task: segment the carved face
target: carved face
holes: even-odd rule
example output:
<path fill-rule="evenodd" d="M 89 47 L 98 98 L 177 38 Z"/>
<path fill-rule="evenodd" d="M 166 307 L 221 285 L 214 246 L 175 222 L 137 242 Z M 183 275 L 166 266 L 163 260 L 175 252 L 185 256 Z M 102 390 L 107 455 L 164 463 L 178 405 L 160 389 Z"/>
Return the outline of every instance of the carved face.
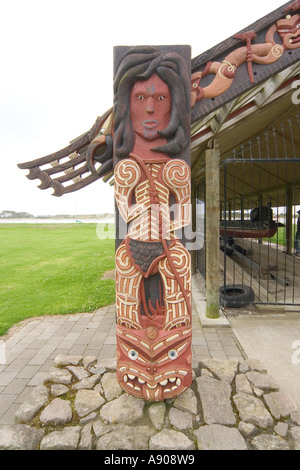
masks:
<path fill-rule="evenodd" d="M 117 376 L 119 383 L 126 392 L 136 397 L 144 399 L 151 402 L 160 401 L 178 396 L 190 386 L 192 382 L 191 364 L 192 360 L 191 345 L 192 332 L 190 328 L 177 328 L 170 331 L 157 330 L 154 326 L 144 330 L 130 330 L 117 326 L 117 354 L 118 363 Z"/>
<path fill-rule="evenodd" d="M 158 131 L 161 131 L 165 129 L 169 123 L 171 110 L 171 93 L 168 86 L 157 74 L 153 74 L 147 81 L 137 81 L 133 86 L 130 97 L 130 114 L 133 127 L 136 134 L 137 134 L 147 141 L 155 141 L 159 136 Z"/>
<path fill-rule="evenodd" d="M 298 14 L 293 16 L 289 15 L 284 19 L 277 22 L 277 29 L 278 33 L 281 38 L 286 49 L 295 49 L 300 47 L 300 15 Z"/>

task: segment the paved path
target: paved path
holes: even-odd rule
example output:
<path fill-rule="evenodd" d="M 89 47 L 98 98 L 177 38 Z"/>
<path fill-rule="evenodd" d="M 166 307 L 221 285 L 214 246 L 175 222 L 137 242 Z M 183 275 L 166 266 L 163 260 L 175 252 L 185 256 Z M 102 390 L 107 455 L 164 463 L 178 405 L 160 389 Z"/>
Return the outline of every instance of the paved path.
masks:
<path fill-rule="evenodd" d="M 300 312 L 287 312 L 284 314 L 249 316 L 241 316 L 229 318 L 230 325 L 234 334 L 242 345 L 245 352 L 248 358 L 257 358 L 261 360 L 267 369 L 269 374 L 275 378 L 282 391 L 290 395 L 300 411 Z"/>
<path fill-rule="evenodd" d="M 79 354 L 85 356 L 93 355 L 101 358 L 114 357 L 116 348 L 115 327 L 115 310 L 114 305 L 97 310 L 96 312 L 61 316 L 42 317 L 28 321 L 18 327 L 12 335 L 1 344 L 0 365 L 0 424 L 13 424 L 15 412 L 33 387 L 42 384 L 44 377 L 52 366 L 55 357 L 59 354 Z M 195 310 L 193 310 L 193 352 L 195 360 L 199 360 L 210 357 L 222 359 L 228 359 L 232 358 L 242 360 L 246 358 L 231 328 L 227 327 L 203 327 Z"/>

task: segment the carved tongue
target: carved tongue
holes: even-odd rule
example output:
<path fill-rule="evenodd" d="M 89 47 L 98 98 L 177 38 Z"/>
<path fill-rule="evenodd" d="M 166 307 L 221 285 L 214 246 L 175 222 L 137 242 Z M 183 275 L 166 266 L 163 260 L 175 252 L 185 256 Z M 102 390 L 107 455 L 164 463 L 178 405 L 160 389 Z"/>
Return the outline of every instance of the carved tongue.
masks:
<path fill-rule="evenodd" d="M 162 396 L 162 392 L 163 388 L 159 385 L 153 389 L 151 389 L 146 385 L 148 384 L 144 384 L 142 390 L 144 399 L 148 401 L 153 402 L 161 401 L 163 400 Z"/>

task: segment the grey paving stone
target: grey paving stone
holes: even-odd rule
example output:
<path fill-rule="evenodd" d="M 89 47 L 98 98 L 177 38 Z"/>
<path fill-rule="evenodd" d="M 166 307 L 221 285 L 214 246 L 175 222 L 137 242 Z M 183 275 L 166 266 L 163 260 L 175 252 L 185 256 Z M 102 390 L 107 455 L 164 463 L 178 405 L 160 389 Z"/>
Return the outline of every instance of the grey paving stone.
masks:
<path fill-rule="evenodd" d="M 213 450 L 217 451 L 242 450 L 247 450 L 247 446 L 245 441 L 238 429 L 228 427 L 216 424 L 212 424 L 201 427 L 193 433 L 196 435 L 198 444 L 198 450 Z"/>
<path fill-rule="evenodd" d="M 80 433 L 81 429 L 79 425 L 74 427 L 67 427 L 60 431 L 54 431 L 46 435 L 42 440 L 40 446 L 41 450 L 76 450 L 80 437 Z"/>
<path fill-rule="evenodd" d="M 29 426 L 22 424 L 17 425 L 8 425 L 0 426 L 0 450 L 37 450 L 42 439 L 44 434 L 43 430 L 37 430 Z"/>
<path fill-rule="evenodd" d="M 286 440 L 279 436 L 275 436 L 268 434 L 262 434 L 260 435 L 255 437 L 251 442 L 251 444 L 254 450 L 269 451 L 275 451 L 290 450 L 290 448 Z"/>
<path fill-rule="evenodd" d="M 24 402 L 19 408 L 15 415 L 16 422 L 21 423 L 28 423 L 47 403 L 49 398 L 49 393 L 48 389 L 44 386 L 40 386 L 34 388 Z"/>
<path fill-rule="evenodd" d="M 24 367 L 17 375 L 18 378 L 28 378 L 32 379 L 38 371 L 39 371 L 40 367 L 39 365 L 28 365 Z M 1 376 L 0 378 L 1 380 Z"/>
<path fill-rule="evenodd" d="M 279 420 L 282 418 L 286 418 L 290 416 L 292 412 L 298 410 L 295 404 L 288 395 L 281 392 L 272 392 L 274 393 L 264 394 L 264 398 L 267 405 L 275 419 Z"/>
<path fill-rule="evenodd" d="M 68 400 L 63 400 L 59 398 L 55 398 L 55 399 L 51 401 L 49 405 L 43 410 L 40 416 L 40 422 L 44 425 L 49 425 L 54 426 L 65 425 L 70 422 L 72 418 L 72 414 L 71 405 Z"/>
<path fill-rule="evenodd" d="M 169 429 L 161 431 L 150 438 L 149 447 L 150 450 L 194 450 L 195 446 L 192 440 L 191 440 L 184 434 L 182 432 Z"/>
<path fill-rule="evenodd" d="M 273 419 L 271 415 L 266 408 L 263 403 L 260 399 L 248 394 L 241 393 L 234 395 L 233 400 L 239 413 L 241 420 L 255 425 L 263 429 L 270 428 L 274 423 Z"/>
<path fill-rule="evenodd" d="M 5 414 L 7 409 L 9 408 L 16 398 L 16 395 L 9 395 L 1 394 L 0 399 L 0 418 Z"/>
<path fill-rule="evenodd" d="M 231 388 L 229 383 L 205 376 L 202 376 L 196 379 L 197 387 L 201 402 L 203 411 L 203 416 L 205 424 L 211 424 L 236 425 L 236 419 L 234 415 L 231 403 Z"/>
<path fill-rule="evenodd" d="M 0 377 L 0 386 L 6 386 L 17 376 L 18 372 L 16 371 L 7 371 L 5 370 L 1 372 Z"/>
<path fill-rule="evenodd" d="M 23 390 L 25 388 L 29 381 L 29 379 L 18 378 L 14 378 L 4 390 L 3 392 L 4 394 L 15 395 L 19 395 Z"/>
<path fill-rule="evenodd" d="M 29 386 L 35 386 L 42 385 L 44 382 L 45 376 L 45 372 L 43 371 L 38 371 L 32 378 L 28 383 Z"/>
<path fill-rule="evenodd" d="M 293 443 L 293 449 L 296 450 L 300 450 L 300 427 L 298 426 L 296 426 L 291 429 L 291 436 Z"/>
<path fill-rule="evenodd" d="M 166 410 L 166 406 L 165 402 L 160 402 L 162 403 L 155 403 L 150 406 L 148 410 L 149 416 L 152 423 L 156 430 L 161 430 L 163 426 L 165 419 Z"/>
<path fill-rule="evenodd" d="M 193 427 L 193 418 L 191 414 L 187 412 L 184 412 L 174 407 L 172 407 L 169 413 L 169 420 L 170 424 L 179 430 L 185 430 L 192 429 Z"/>

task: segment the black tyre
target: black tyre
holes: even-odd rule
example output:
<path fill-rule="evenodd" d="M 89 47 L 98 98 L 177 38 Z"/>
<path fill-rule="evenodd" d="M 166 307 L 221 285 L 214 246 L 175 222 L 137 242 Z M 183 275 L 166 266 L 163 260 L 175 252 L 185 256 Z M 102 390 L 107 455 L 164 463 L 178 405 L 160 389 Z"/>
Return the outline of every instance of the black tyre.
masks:
<path fill-rule="evenodd" d="M 220 302 L 224 307 L 229 308 L 238 308 L 243 307 L 250 304 L 254 302 L 255 295 L 253 290 L 251 287 L 243 285 L 228 285 L 220 287 Z"/>

